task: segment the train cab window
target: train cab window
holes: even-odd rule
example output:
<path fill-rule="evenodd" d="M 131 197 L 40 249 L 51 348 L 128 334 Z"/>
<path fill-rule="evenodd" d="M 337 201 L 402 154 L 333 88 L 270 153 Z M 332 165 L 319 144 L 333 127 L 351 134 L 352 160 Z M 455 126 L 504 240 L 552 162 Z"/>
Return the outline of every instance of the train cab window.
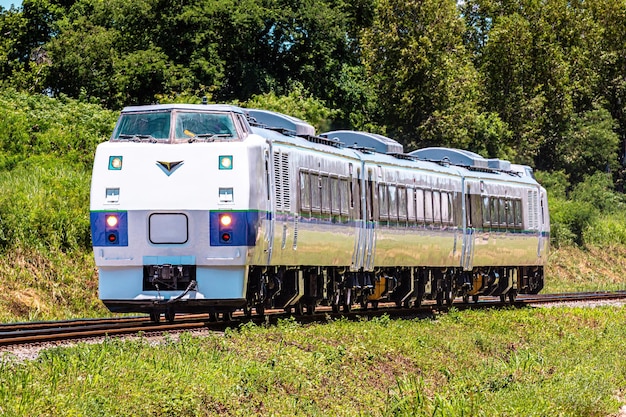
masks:
<path fill-rule="evenodd" d="M 431 190 L 424 190 L 424 219 L 427 224 L 432 224 L 433 222 L 433 194 Z"/>
<path fill-rule="evenodd" d="M 179 112 L 176 117 L 175 130 L 176 139 L 186 139 L 191 140 L 196 139 L 200 140 L 231 139 L 236 137 L 234 124 L 230 114 L 226 113 L 192 112 Z"/>
<path fill-rule="evenodd" d="M 392 221 L 398 221 L 398 208 L 397 187 L 394 185 L 388 185 L 389 197 L 389 219 Z"/>
<path fill-rule="evenodd" d="M 381 219 L 389 219 L 389 200 L 388 195 L 387 184 L 379 183 L 378 187 L 379 191 L 379 215 Z"/>
<path fill-rule="evenodd" d="M 160 112 L 134 113 L 124 113 L 120 116 L 112 137 L 113 140 L 160 141 L 164 141 L 169 140 L 170 132 L 170 126 L 171 112 L 158 111 Z"/>
<path fill-rule="evenodd" d="M 415 198 L 416 218 L 417 223 L 424 223 L 425 219 L 425 198 L 423 189 L 415 189 Z"/>
<path fill-rule="evenodd" d="M 415 198 L 415 190 L 412 188 L 407 188 L 406 190 L 407 208 L 407 213 L 408 221 L 412 223 L 416 221 Z"/>
<path fill-rule="evenodd" d="M 408 209 L 407 204 L 407 189 L 404 187 L 398 187 L 397 191 L 398 193 L 398 217 L 400 221 L 407 221 L 407 213 Z"/>
<path fill-rule="evenodd" d="M 236 130 L 232 119 L 228 113 L 188 112 L 179 112 L 176 117 L 176 139 L 231 139 L 236 137 Z"/>
<path fill-rule="evenodd" d="M 310 177 L 308 172 L 300 171 L 300 203 L 302 211 L 310 211 L 311 207 L 311 196 Z"/>

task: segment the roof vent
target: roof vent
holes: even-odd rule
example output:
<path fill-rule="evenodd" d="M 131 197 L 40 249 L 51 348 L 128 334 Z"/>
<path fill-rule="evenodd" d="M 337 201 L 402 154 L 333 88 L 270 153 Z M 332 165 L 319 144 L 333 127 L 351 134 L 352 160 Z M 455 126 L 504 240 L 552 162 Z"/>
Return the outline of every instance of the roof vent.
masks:
<path fill-rule="evenodd" d="M 338 131 L 333 131 L 321 134 L 320 136 L 331 138 L 336 138 L 340 141 L 346 144 L 347 147 L 354 148 L 370 148 L 379 153 L 394 153 L 398 154 L 403 153 L 403 146 L 395 140 L 381 135 L 358 131 L 340 130 Z"/>
<path fill-rule="evenodd" d="M 431 147 L 410 152 L 409 154 L 424 160 L 439 162 L 446 162 L 455 165 L 463 166 L 478 169 L 482 169 L 502 171 L 511 171 L 511 162 L 498 159 L 487 159 L 478 154 L 464 150 L 439 147 Z"/>
<path fill-rule="evenodd" d="M 315 136 L 315 128 L 303 120 L 290 116 L 276 112 L 256 109 L 244 109 L 252 119 L 250 123 L 265 128 L 279 131 L 282 133 L 287 133 L 289 132 L 298 136 Z"/>

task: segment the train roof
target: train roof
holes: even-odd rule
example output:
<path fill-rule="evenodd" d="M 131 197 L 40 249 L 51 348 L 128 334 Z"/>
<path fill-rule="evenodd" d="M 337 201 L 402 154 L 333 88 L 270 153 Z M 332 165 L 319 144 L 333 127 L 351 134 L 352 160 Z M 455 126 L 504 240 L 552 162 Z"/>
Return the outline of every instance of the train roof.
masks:
<path fill-rule="evenodd" d="M 151 105 L 129 106 L 123 108 L 122 113 L 136 112 L 157 111 L 182 110 L 205 111 L 215 111 L 228 112 L 245 113 L 240 107 L 222 104 L 191 104 L 173 103 L 171 104 L 155 104 Z"/>
<path fill-rule="evenodd" d="M 400 143 L 395 140 L 382 135 L 359 131 L 341 130 L 320 134 L 320 136 L 330 138 L 335 138 L 344 143 L 349 147 L 364 148 L 370 148 L 376 152 L 385 153 L 397 153 L 399 154 L 404 152 L 403 147 Z"/>

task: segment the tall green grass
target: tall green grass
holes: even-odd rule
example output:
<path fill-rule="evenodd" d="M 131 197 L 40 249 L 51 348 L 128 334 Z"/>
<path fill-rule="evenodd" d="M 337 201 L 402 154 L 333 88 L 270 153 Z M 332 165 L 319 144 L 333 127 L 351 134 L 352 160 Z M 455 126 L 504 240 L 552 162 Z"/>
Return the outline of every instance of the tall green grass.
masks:
<path fill-rule="evenodd" d="M 10 416 L 103 416 L 122 415 L 145 416 L 332 416 L 604 416 L 617 414 L 626 384 L 626 356 L 620 354 L 619 341 L 626 332 L 626 308 L 602 308 L 514 309 L 502 311 L 453 311 L 428 320 L 391 320 L 387 317 L 362 322 L 332 321 L 327 324 L 303 326 L 290 319 L 268 328 L 247 324 L 236 330 L 199 337 L 185 334 L 178 340 L 168 336 L 159 345 L 146 338 L 128 341 L 110 339 L 101 344 L 81 344 L 68 348 L 55 348 L 44 351 L 37 360 L 17 362 L 6 355 L 0 366 L 0 414 Z"/>

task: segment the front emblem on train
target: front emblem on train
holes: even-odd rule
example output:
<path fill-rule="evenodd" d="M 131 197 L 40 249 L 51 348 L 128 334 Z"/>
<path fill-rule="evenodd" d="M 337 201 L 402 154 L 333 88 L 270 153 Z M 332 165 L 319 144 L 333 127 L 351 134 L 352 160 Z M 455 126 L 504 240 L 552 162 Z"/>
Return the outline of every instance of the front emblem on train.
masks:
<path fill-rule="evenodd" d="M 167 176 L 169 176 L 177 169 L 181 166 L 183 165 L 184 161 L 164 162 L 166 161 L 157 161 L 157 166 L 159 166 Z"/>

